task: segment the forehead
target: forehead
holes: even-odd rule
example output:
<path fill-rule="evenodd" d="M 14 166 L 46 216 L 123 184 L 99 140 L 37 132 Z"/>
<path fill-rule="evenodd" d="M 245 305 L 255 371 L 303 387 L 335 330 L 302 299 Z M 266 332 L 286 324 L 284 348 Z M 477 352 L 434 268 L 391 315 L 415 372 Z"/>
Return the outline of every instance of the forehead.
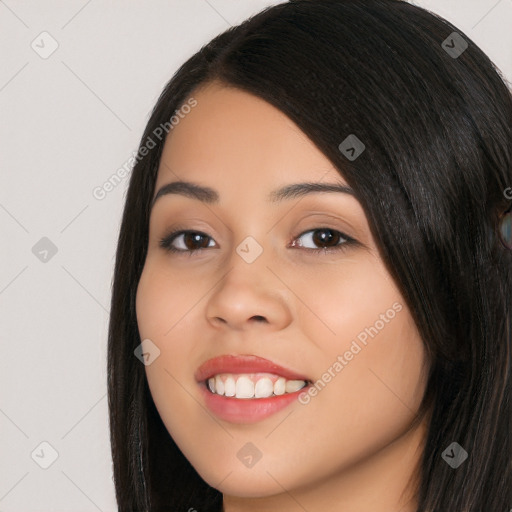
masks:
<path fill-rule="evenodd" d="M 223 184 L 242 187 L 239 191 L 249 188 L 274 187 L 284 182 L 299 181 L 329 181 L 344 182 L 332 164 L 296 124 L 277 108 L 260 98 L 242 90 L 226 87 L 218 83 L 210 83 L 190 96 L 198 102 L 170 131 L 164 146 L 158 174 L 157 187 L 172 180 L 184 179 L 215 183 L 221 188 Z"/>

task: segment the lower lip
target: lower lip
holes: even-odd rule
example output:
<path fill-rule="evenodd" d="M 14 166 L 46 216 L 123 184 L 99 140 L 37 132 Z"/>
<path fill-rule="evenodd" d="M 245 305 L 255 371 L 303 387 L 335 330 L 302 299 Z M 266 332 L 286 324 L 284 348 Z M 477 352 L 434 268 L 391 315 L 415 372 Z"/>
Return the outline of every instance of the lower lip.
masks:
<path fill-rule="evenodd" d="M 267 398 L 241 399 L 215 394 L 209 391 L 203 381 L 201 388 L 207 408 L 218 417 L 223 420 L 234 423 L 251 423 L 260 421 L 276 413 L 296 401 L 301 393 L 307 390 L 306 386 L 295 392 Z"/>

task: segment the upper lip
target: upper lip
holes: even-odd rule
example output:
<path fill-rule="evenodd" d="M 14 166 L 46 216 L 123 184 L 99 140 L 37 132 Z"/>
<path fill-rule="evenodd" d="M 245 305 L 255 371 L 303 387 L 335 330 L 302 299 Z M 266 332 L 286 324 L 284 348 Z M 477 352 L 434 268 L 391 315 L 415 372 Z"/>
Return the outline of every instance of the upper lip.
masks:
<path fill-rule="evenodd" d="M 198 382 L 204 381 L 215 375 L 223 373 L 230 373 L 234 374 L 243 373 L 270 373 L 278 375 L 290 380 L 301 380 L 308 381 L 308 378 L 278 364 L 270 360 L 254 355 L 224 355 L 207 360 L 199 367 L 195 373 L 195 377 Z"/>

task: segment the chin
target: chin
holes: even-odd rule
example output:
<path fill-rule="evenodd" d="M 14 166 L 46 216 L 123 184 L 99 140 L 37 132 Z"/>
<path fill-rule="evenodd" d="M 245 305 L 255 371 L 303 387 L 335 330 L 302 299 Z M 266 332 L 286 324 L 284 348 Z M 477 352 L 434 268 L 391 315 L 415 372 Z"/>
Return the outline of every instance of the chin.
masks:
<path fill-rule="evenodd" d="M 216 471 L 212 473 L 208 471 L 200 475 L 207 483 L 225 495 L 243 498 L 262 498 L 282 493 L 285 486 L 281 486 L 262 468 L 257 473 L 255 468 L 244 470 L 234 470 L 228 475 L 229 471 L 222 474 Z M 274 474 L 270 469 L 269 474 Z"/>

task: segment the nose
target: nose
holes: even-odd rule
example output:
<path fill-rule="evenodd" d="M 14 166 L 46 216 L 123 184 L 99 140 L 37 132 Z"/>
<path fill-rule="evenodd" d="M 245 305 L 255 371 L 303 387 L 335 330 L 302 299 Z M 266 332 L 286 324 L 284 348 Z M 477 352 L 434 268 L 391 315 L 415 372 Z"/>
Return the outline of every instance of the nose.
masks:
<path fill-rule="evenodd" d="M 209 296 L 206 308 L 207 321 L 215 328 L 233 329 L 241 331 L 254 328 L 264 328 L 271 330 L 282 330 L 291 322 L 292 316 L 290 309 L 290 292 L 281 279 L 276 276 L 276 270 L 267 267 L 268 259 L 261 255 L 255 262 L 247 263 L 238 254 L 234 253 L 227 271 Z"/>

